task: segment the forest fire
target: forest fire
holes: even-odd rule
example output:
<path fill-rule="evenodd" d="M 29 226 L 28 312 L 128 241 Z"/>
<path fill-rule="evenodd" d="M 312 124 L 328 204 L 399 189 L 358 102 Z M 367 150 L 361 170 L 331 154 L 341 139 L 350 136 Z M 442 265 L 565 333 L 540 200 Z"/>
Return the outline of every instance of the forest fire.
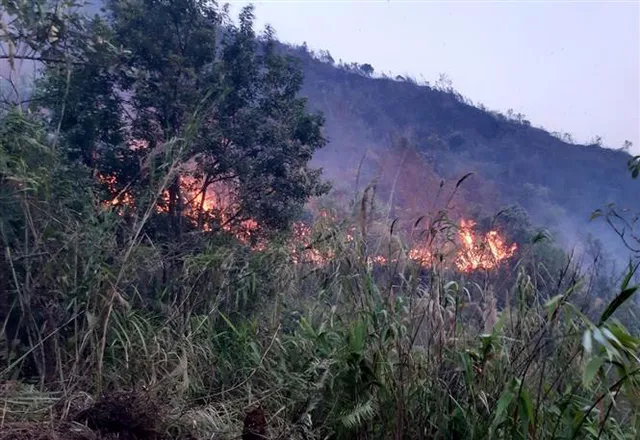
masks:
<path fill-rule="evenodd" d="M 486 233 L 483 238 L 478 238 L 474 232 L 475 222 L 462 219 L 460 223 L 459 235 L 461 240 L 461 247 L 458 252 L 455 264 L 460 271 L 468 272 L 479 269 L 483 269 L 488 270 L 496 268 L 501 262 L 512 257 L 517 250 L 517 244 L 506 245 L 506 241 L 496 230 L 492 230 Z"/>
<path fill-rule="evenodd" d="M 100 173 L 96 173 L 96 179 L 102 184 L 106 187 L 110 194 L 117 194 L 110 199 L 104 202 L 104 206 L 133 206 L 133 198 L 131 194 L 127 190 L 119 191 L 117 189 L 117 177 L 114 175 L 108 175 Z"/>
<path fill-rule="evenodd" d="M 475 232 L 475 221 L 461 219 L 458 232 L 458 240 L 453 267 L 462 272 L 470 272 L 478 270 L 492 270 L 497 268 L 500 264 L 514 256 L 518 248 L 516 242 L 508 245 L 506 239 L 496 230 L 491 230 L 482 235 Z M 304 223 L 296 223 L 293 228 L 292 249 L 295 263 L 307 262 L 316 265 L 326 265 L 334 256 L 333 252 L 329 251 L 322 252 L 311 246 L 312 229 Z M 430 268 L 433 262 L 434 254 L 427 244 L 419 243 L 408 250 L 407 258 L 425 268 Z M 385 265 L 398 259 L 391 259 L 382 255 L 371 255 L 366 259 L 370 264 Z M 353 241 L 353 235 L 349 233 L 344 237 L 345 244 Z M 294 243 L 298 245 L 302 243 L 306 246 L 302 251 L 295 251 Z"/>
<path fill-rule="evenodd" d="M 214 219 L 221 229 L 232 234 L 241 242 L 250 246 L 255 250 L 263 250 L 266 245 L 265 241 L 256 239 L 260 224 L 254 219 L 235 218 L 240 210 L 238 203 L 234 202 L 232 193 L 226 187 L 211 185 L 205 188 L 200 180 L 188 175 L 180 178 L 180 186 L 184 202 L 184 215 L 193 220 L 203 231 L 211 231 L 210 220 Z M 470 272 L 478 270 L 493 270 L 506 260 L 514 256 L 518 248 L 516 243 L 508 244 L 505 237 L 495 229 L 479 235 L 475 230 L 475 221 L 461 219 L 458 231 L 457 248 L 453 264 L 456 269 L 462 272 Z M 317 249 L 312 242 L 312 227 L 302 222 L 295 222 L 292 229 L 292 237 L 289 247 L 293 262 L 297 264 L 306 263 L 318 266 L 324 266 L 336 256 L 331 249 L 323 250 Z M 429 268 L 433 262 L 433 252 L 427 244 L 417 243 L 409 249 L 406 255 L 408 259 L 425 268 Z M 105 206 L 133 206 L 133 198 L 128 192 L 123 191 L 113 198 L 105 202 Z M 111 193 L 115 193 L 116 176 L 97 175 L 97 179 L 108 188 Z M 371 255 L 367 259 L 371 264 L 384 265 L 389 262 L 389 258 L 381 255 Z M 336 220 L 325 211 L 320 211 L 317 216 L 322 220 Z M 353 231 L 348 231 L 345 236 L 344 243 L 350 243 L 354 241 Z M 156 212 L 168 212 L 159 202 Z M 168 192 L 164 192 L 163 199 L 168 200 Z"/>
<path fill-rule="evenodd" d="M 183 176 L 181 180 L 180 186 L 185 198 L 186 215 L 196 221 L 203 230 L 211 231 L 210 223 L 201 221 L 203 217 L 214 218 L 222 229 L 235 235 L 238 240 L 245 244 L 250 244 L 252 236 L 259 230 L 259 223 L 253 219 L 240 219 L 236 217 L 241 208 L 234 200 L 233 196 L 227 187 L 220 185 L 210 185 L 205 187 L 200 180 L 190 176 Z M 253 243 L 254 247 L 262 248 L 265 243 Z"/>

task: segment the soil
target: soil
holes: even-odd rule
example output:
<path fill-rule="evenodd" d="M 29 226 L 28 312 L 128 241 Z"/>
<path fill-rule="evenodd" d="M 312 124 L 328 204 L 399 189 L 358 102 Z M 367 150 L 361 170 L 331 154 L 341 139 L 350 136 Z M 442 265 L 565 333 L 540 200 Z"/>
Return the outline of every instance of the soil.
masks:
<path fill-rule="evenodd" d="M 72 416 L 67 420 L 55 423 L 17 422 L 5 423 L 0 431 L 0 440 L 156 440 L 194 440 L 194 437 L 187 433 L 178 437 L 165 435 L 166 430 L 163 421 L 162 413 L 158 405 L 146 394 L 139 392 L 112 392 L 102 396 L 94 404 Z"/>

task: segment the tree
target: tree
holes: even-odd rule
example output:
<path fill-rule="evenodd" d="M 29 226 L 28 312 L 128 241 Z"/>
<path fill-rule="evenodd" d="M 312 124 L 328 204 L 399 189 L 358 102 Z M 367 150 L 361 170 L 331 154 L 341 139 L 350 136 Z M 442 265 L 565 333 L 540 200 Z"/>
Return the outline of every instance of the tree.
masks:
<path fill-rule="evenodd" d="M 603 217 L 610 227 L 619 237 L 624 245 L 631 253 L 634 258 L 640 259 L 640 212 L 636 212 L 631 215 L 624 209 L 618 209 L 615 204 L 610 204 L 604 209 L 598 209 L 593 212 L 591 216 L 592 220 L 596 218 Z M 635 179 L 640 175 L 640 155 L 631 158 L 628 162 L 628 167 L 632 178 Z"/>
<path fill-rule="evenodd" d="M 636 179 L 640 174 L 640 155 L 638 155 L 631 158 L 628 162 L 628 167 L 632 175 L 632 178 Z"/>
<path fill-rule="evenodd" d="M 597 135 L 590 141 L 589 145 L 591 146 L 595 146 L 602 147 L 603 143 L 603 140 L 601 136 Z"/>
<path fill-rule="evenodd" d="M 360 70 L 365 76 L 369 76 L 373 75 L 374 71 L 374 69 L 372 65 L 368 63 L 366 63 L 359 66 Z"/>
<path fill-rule="evenodd" d="M 332 56 L 328 50 L 321 50 L 319 53 L 319 57 L 320 61 L 333 65 L 335 62 L 334 58 Z"/>
<path fill-rule="evenodd" d="M 117 176 L 116 190 L 143 188 L 148 182 L 141 169 L 145 160 L 174 137 L 188 137 L 188 150 L 183 152 L 184 172 L 173 181 L 159 208 L 170 216 L 174 231 L 179 232 L 187 209 L 192 215 L 188 220 L 202 226 L 206 223 L 215 228 L 238 225 L 250 218 L 258 222 L 266 231 L 286 228 L 309 197 L 323 193 L 328 188 L 321 182 L 320 171 L 307 166 L 314 151 L 326 144 L 321 132 L 323 117 L 306 112 L 306 101 L 296 96 L 302 84 L 302 75 L 294 60 L 276 53 L 273 32 L 269 29 L 259 38 L 253 30 L 253 7 L 242 9 L 237 26 L 226 23 L 224 14 L 212 3 L 202 0 L 167 2 L 156 0 L 108 0 L 106 20 L 95 18 L 88 23 L 86 41 L 108 42 L 88 48 L 76 41 L 70 51 L 82 54 L 82 63 L 46 63 L 46 75 L 41 88 L 41 105 L 51 110 L 51 124 L 58 124 L 69 155 L 104 174 Z M 223 206 L 207 207 L 204 201 L 214 189 L 223 190 L 227 199 Z"/>

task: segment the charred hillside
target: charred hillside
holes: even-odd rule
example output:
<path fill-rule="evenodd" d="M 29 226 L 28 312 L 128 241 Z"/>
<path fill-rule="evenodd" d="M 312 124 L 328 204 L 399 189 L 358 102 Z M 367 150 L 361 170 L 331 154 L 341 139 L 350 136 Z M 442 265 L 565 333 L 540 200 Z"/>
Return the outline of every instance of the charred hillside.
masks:
<path fill-rule="evenodd" d="M 525 208 L 535 222 L 566 234 L 576 226 L 584 227 L 594 209 L 612 203 L 624 208 L 638 208 L 637 183 L 630 178 L 626 168 L 629 154 L 593 145 L 577 145 L 565 142 L 522 118 L 518 120 L 471 105 L 452 89 L 444 90 L 417 84 L 409 79 L 372 77 L 368 68 L 338 66 L 325 59 L 321 61 L 304 48 L 285 47 L 286 51 L 300 59 L 305 79 L 303 92 L 308 98 L 310 106 L 324 113 L 329 146 L 317 153 L 316 161 L 324 167 L 327 175 L 341 181 L 350 177 L 367 150 L 365 162 L 369 164 L 370 177 L 376 172 L 376 156 L 386 151 L 401 138 L 420 152 L 431 172 L 445 179 L 456 179 L 468 172 L 476 173 L 471 182 L 475 195 L 468 203 L 476 204 L 493 200 L 492 207 L 517 204 Z M 593 224 L 589 228 L 602 234 L 602 228 Z M 434 190 L 425 186 L 424 191 Z"/>

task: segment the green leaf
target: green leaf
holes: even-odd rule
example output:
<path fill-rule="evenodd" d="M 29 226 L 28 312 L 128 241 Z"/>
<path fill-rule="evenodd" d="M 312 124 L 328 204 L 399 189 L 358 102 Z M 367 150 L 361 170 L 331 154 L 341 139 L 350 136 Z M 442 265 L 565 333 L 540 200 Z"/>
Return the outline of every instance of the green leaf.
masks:
<path fill-rule="evenodd" d="M 620 294 L 616 296 L 603 312 L 600 318 L 600 324 L 602 324 L 623 304 L 632 297 L 634 293 L 638 290 L 638 286 L 634 286 L 629 288 L 624 289 Z"/>
<path fill-rule="evenodd" d="M 349 342 L 351 353 L 359 356 L 363 354 L 364 350 L 366 335 L 366 324 L 362 318 L 356 321 L 351 331 L 349 337 Z"/>
<path fill-rule="evenodd" d="M 619 354 L 618 350 L 616 350 L 604 334 L 598 327 L 593 330 L 593 337 L 598 343 L 604 347 L 607 352 L 610 361 L 614 356 L 618 356 Z"/>
<path fill-rule="evenodd" d="M 611 343 L 617 347 L 622 347 L 622 345 L 615 335 L 606 327 L 603 327 L 601 330 L 605 338 Z"/>
<path fill-rule="evenodd" d="M 240 335 L 239 331 L 238 330 L 226 316 L 225 314 L 220 311 L 218 311 L 219 314 L 225 322 L 238 338 Z"/>
<path fill-rule="evenodd" d="M 561 300 L 564 296 L 564 294 L 559 294 L 549 299 L 544 305 L 544 306 L 547 310 L 549 319 L 551 316 L 555 311 L 557 307 L 557 305 Z"/>
<path fill-rule="evenodd" d="M 506 412 L 508 408 L 512 402 L 515 396 L 511 386 L 504 390 L 499 399 L 497 405 L 496 409 L 496 413 L 492 425 L 494 430 L 496 428 L 503 422 Z"/>
<path fill-rule="evenodd" d="M 621 290 L 624 290 L 628 288 L 631 279 L 638 268 L 637 265 L 635 268 L 630 261 L 627 272 L 623 281 L 621 285 Z"/>
<path fill-rule="evenodd" d="M 583 378 L 582 376 L 584 387 L 589 387 L 593 380 L 600 370 L 605 360 L 605 359 L 599 356 L 591 358 L 585 367 L 583 371 Z"/>
<path fill-rule="evenodd" d="M 533 418 L 533 405 L 532 401 L 531 396 L 527 389 L 523 388 L 520 393 L 518 404 L 518 411 L 522 419 L 523 434 L 526 434 L 528 432 L 529 426 Z"/>
<path fill-rule="evenodd" d="M 626 349 L 631 352 L 635 352 L 638 348 L 639 340 L 628 332 L 621 324 L 617 323 L 609 323 L 608 327 L 620 344 Z"/>

